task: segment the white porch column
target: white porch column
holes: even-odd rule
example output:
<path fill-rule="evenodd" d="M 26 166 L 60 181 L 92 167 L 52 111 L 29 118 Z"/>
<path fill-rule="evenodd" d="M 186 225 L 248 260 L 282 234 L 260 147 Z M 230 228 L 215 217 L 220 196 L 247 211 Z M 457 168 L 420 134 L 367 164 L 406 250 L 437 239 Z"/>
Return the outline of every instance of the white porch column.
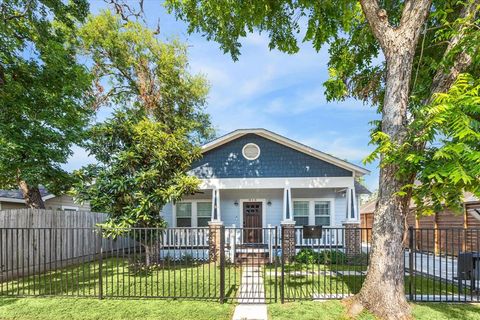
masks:
<path fill-rule="evenodd" d="M 356 195 L 356 193 L 355 188 L 352 188 L 352 198 L 353 208 L 354 216 L 353 220 L 358 221 L 359 221 L 358 206 Z"/>
<path fill-rule="evenodd" d="M 219 190 L 215 188 L 216 189 L 212 189 L 212 208 L 211 221 L 221 221 L 220 202 L 220 195 Z"/>
<path fill-rule="evenodd" d="M 288 188 L 284 188 L 283 207 L 283 217 L 282 221 L 293 221 L 293 212 L 291 194 L 291 189 L 287 187 Z"/>
<path fill-rule="evenodd" d="M 357 203 L 355 189 L 351 187 L 348 187 L 346 191 L 347 210 L 346 217 L 346 221 L 356 222 L 359 221 L 358 205 Z"/>
<path fill-rule="evenodd" d="M 352 201 L 350 199 L 350 188 L 347 188 L 347 190 L 345 190 L 345 199 L 347 202 L 347 210 L 346 215 L 345 217 L 347 221 L 351 219 L 350 216 L 352 208 L 351 209 Z"/>

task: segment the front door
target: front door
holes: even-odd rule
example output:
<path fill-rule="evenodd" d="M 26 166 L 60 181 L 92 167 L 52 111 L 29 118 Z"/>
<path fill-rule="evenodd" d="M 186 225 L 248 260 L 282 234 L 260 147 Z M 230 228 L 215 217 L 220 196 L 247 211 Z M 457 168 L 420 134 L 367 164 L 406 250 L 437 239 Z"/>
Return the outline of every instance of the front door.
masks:
<path fill-rule="evenodd" d="M 243 202 L 243 217 L 244 239 L 244 243 L 262 243 L 262 202 Z"/>

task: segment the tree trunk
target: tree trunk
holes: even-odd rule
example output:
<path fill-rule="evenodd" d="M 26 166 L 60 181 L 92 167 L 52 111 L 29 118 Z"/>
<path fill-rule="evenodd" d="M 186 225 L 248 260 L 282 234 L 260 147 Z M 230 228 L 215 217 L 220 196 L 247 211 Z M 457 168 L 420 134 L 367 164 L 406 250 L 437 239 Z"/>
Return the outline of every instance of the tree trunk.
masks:
<path fill-rule="evenodd" d="M 28 208 L 41 209 L 45 209 L 45 205 L 43 200 L 39 189 L 38 186 L 29 186 L 27 182 L 23 180 L 20 180 L 18 184 L 22 192 L 25 203 Z"/>
<path fill-rule="evenodd" d="M 360 292 L 356 297 L 354 303 L 358 302 L 376 315 L 383 319 L 410 319 L 410 307 L 405 298 L 404 283 L 404 264 L 403 241 L 405 229 L 405 205 L 409 200 L 395 195 L 406 182 L 395 176 L 399 168 L 394 164 L 383 165 L 380 171 L 380 179 L 379 198 L 374 215 L 375 217 L 372 229 L 372 251 L 367 276 Z M 387 84 L 382 123 L 382 131 L 390 136 L 393 142 L 397 144 L 402 144 L 406 134 L 406 121 L 408 98 L 408 88 L 411 72 L 411 65 L 414 52 L 404 51 L 402 55 L 399 47 L 393 57 L 387 57 Z"/>
<path fill-rule="evenodd" d="M 156 243 L 150 244 L 150 243 L 147 245 L 143 244 L 145 251 L 145 266 L 148 267 L 152 266 L 153 265 L 158 262 L 159 256 L 158 258 L 159 253 L 158 246 Z"/>
<path fill-rule="evenodd" d="M 398 166 L 393 163 L 385 163 L 383 156 L 381 162 L 379 194 L 372 230 L 372 246 L 368 272 L 362 288 L 358 294 L 348 301 L 350 304 L 349 315 L 357 315 L 364 307 L 382 319 L 396 320 L 411 319 L 410 307 L 406 300 L 404 286 L 404 263 L 403 240 L 405 229 L 405 216 L 408 212 L 409 197 L 401 197 L 396 194 L 411 178 L 397 176 Z M 392 143 L 398 146 L 402 145 L 405 141 L 407 130 L 407 110 L 409 99 L 409 89 L 413 65 L 413 59 L 421 28 L 427 16 L 430 5 L 430 0 L 406 1 L 401 20 L 400 26 L 394 28 L 389 24 L 386 11 L 381 9 L 376 0 L 362 0 L 362 7 L 374 34 L 379 41 L 386 59 L 387 70 L 385 95 L 382 111 L 382 132 L 388 135 Z"/>

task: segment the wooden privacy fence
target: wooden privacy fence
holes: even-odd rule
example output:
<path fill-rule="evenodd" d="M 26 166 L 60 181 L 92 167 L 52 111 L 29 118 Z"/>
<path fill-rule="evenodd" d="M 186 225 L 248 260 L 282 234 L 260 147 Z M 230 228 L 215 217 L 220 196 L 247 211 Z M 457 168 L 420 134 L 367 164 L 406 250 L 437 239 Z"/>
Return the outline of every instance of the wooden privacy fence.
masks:
<path fill-rule="evenodd" d="M 427 252 L 431 252 L 437 255 L 443 252 L 448 252 L 453 255 L 457 256 L 459 251 L 475 251 L 480 245 L 480 238 L 478 232 L 480 228 L 480 202 L 466 204 L 463 214 L 459 213 L 455 213 L 447 209 L 429 216 L 416 216 L 415 211 L 412 209 L 407 219 L 407 226 L 416 229 L 425 229 L 425 233 L 419 234 L 415 237 L 415 249 Z M 372 228 L 374 216 L 372 212 L 363 212 L 361 215 L 361 228 Z M 371 242 L 371 234 L 362 233 L 362 242 Z"/>
<path fill-rule="evenodd" d="M 104 213 L 100 213 L 85 211 L 67 211 L 36 209 L 13 209 L 9 210 L 0 210 L 0 228 L 48 228 L 72 228 L 93 227 L 98 223 L 104 222 L 108 216 Z"/>
<path fill-rule="evenodd" d="M 122 238 L 111 240 L 103 238 L 95 227 L 99 223 L 106 221 L 107 215 L 102 213 L 75 211 L 59 211 L 36 209 L 16 209 L 0 211 L 0 281 L 16 277 L 21 268 L 23 273 L 28 272 L 40 272 L 77 263 L 81 260 L 92 259 L 94 255 L 100 253 L 101 246 L 115 249 L 124 248 L 127 244 L 126 239 Z M 5 269 L 10 271 L 7 276 Z M 68 243 L 63 239 L 69 239 Z"/>

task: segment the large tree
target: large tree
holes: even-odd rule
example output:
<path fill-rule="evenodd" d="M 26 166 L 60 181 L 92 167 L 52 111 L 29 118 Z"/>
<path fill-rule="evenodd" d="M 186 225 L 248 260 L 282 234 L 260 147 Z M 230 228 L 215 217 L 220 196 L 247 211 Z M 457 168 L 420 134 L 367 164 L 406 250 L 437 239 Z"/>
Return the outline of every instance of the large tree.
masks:
<path fill-rule="evenodd" d="M 479 0 L 460 1 L 426 0 L 392 1 L 362 0 L 323 1 L 317 0 L 292 1 L 168 0 L 165 5 L 181 19 L 188 21 L 190 32 L 199 32 L 220 43 L 221 48 L 236 60 L 240 54 L 240 39 L 255 31 L 267 33 L 270 39 L 269 47 L 289 53 L 298 52 L 298 41 L 311 41 L 316 50 L 327 44 L 330 52 L 330 78 L 325 84 L 327 97 L 332 100 L 352 96 L 377 106 L 382 118 L 373 129 L 372 140 L 378 147 L 368 160 L 380 158 L 380 177 L 379 194 L 374 220 L 371 257 L 367 276 L 360 293 L 350 300 L 352 313 L 366 307 L 380 317 L 388 319 L 410 319 L 410 308 L 405 299 L 404 284 L 403 240 L 405 233 L 405 220 L 412 196 L 427 212 L 442 205 L 459 206 L 463 191 L 472 191 L 479 195 L 480 158 L 479 149 L 479 121 L 478 76 L 480 36 L 478 9 Z M 417 178 L 424 184 L 414 184 Z"/>
<path fill-rule="evenodd" d="M 75 34 L 77 25 L 85 19 L 88 12 L 88 2 L 81 0 L 69 2 L 36 0 L 3 0 L 0 5 L 0 188 L 21 188 L 27 207 L 45 208 L 39 189 L 39 185 L 45 186 L 50 192 L 57 193 L 66 189 L 71 183 L 71 176 L 61 167 L 72 153 L 71 146 L 82 141 L 82 132 L 88 122 L 91 111 L 88 105 L 88 92 L 91 82 L 88 70 L 77 62 L 78 45 Z"/>
<path fill-rule="evenodd" d="M 98 162 L 77 172 L 79 180 L 75 187 L 76 197 L 90 201 L 91 205 L 109 214 L 109 219 L 105 224 L 105 233 L 115 236 L 127 232 L 141 242 L 146 251 L 146 264 L 150 265 L 155 254 L 157 232 L 132 232 L 133 228 L 162 228 L 167 225 L 159 213 L 166 203 L 177 200 L 196 191 L 199 181 L 196 177 L 187 175 L 190 165 L 200 155 L 198 143 L 210 137 L 212 133 L 209 117 L 204 110 L 209 86 L 203 76 L 190 74 L 186 52 L 186 46 L 176 41 L 165 43 L 159 40 L 153 31 L 145 27 L 140 22 L 125 21 L 109 12 L 104 12 L 90 19 L 81 29 L 80 34 L 86 53 L 93 57 L 92 70 L 96 78 L 96 100 L 99 105 L 108 104 L 115 105 L 118 110 L 114 112 L 113 117 L 92 127 L 85 147 Z"/>

